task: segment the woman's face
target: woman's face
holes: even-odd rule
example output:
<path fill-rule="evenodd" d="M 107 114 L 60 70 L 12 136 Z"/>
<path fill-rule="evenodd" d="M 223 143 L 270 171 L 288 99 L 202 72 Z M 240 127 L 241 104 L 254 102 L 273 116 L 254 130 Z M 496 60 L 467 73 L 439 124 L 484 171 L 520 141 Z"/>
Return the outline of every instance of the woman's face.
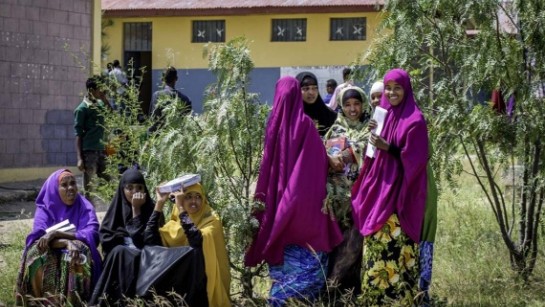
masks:
<path fill-rule="evenodd" d="M 60 180 L 58 191 L 61 199 L 63 203 L 69 206 L 74 204 L 77 194 L 78 190 L 76 180 L 74 176 L 65 176 Z"/>
<path fill-rule="evenodd" d="M 318 91 L 318 87 L 314 80 L 310 78 L 304 78 L 302 84 L 301 89 L 303 100 L 303 101 L 308 104 L 314 104 L 316 101 L 319 93 Z"/>
<path fill-rule="evenodd" d="M 138 192 L 143 193 L 145 192 L 145 187 L 143 184 L 133 183 L 129 183 L 124 186 L 124 195 L 127 201 L 132 205 L 133 194 L 138 193 Z"/>
<path fill-rule="evenodd" d="M 343 105 L 342 110 L 343 110 L 343 114 L 349 119 L 353 121 L 359 120 L 360 117 L 362 113 L 362 102 L 359 100 L 355 98 L 348 98 Z"/>
<path fill-rule="evenodd" d="M 398 106 L 403 101 L 404 97 L 404 90 L 402 86 L 396 82 L 392 80 L 393 81 L 388 81 L 385 85 L 384 92 L 389 102 L 392 106 Z"/>
<path fill-rule="evenodd" d="M 188 193 L 184 193 L 183 204 L 182 202 L 183 208 L 184 210 L 190 214 L 194 214 L 200 211 L 202 207 L 202 197 L 200 193 L 194 192 L 186 192 Z"/>
<path fill-rule="evenodd" d="M 371 94 L 371 104 L 373 108 L 379 105 L 380 104 L 380 100 L 382 96 L 382 92 L 376 92 Z"/>

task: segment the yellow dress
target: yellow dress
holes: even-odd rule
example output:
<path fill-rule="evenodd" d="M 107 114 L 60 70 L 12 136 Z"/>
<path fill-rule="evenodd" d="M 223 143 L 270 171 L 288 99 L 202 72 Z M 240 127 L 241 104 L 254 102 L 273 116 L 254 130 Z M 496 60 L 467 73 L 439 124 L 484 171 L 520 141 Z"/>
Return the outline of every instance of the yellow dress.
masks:
<path fill-rule="evenodd" d="M 202 206 L 200 211 L 194 214 L 188 214 L 192 221 L 201 232 L 203 239 L 203 250 L 207 280 L 207 294 L 210 307 L 217 307 L 231 306 L 229 295 L 230 285 L 230 272 L 222 224 L 216 213 L 212 210 L 207 201 L 202 188 L 201 184 L 196 184 L 185 189 L 184 192 L 196 192 L 202 195 Z M 185 246 L 189 244 L 188 240 L 180 223 L 178 207 L 174 206 L 171 218 L 164 226 L 159 229 L 162 241 L 164 246 L 169 247 Z"/>

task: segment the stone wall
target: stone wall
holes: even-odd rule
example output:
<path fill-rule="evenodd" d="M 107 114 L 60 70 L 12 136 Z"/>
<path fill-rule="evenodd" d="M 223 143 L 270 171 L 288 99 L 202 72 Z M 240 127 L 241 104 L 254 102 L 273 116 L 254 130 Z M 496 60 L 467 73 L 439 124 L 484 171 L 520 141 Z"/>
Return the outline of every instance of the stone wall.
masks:
<path fill-rule="evenodd" d="M 88 73 L 91 43 L 93 0 L 0 0 L 0 168 L 37 167 L 57 165 L 76 165 L 73 126 L 73 110 L 80 103 Z"/>

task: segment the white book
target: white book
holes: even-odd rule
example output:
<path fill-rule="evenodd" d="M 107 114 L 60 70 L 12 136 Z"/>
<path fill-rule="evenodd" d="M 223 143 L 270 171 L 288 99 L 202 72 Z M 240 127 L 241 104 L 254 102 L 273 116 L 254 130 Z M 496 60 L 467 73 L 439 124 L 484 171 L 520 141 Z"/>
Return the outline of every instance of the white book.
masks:
<path fill-rule="evenodd" d="M 199 174 L 188 174 L 172 180 L 158 187 L 160 193 L 169 193 L 179 191 L 185 188 L 198 183 L 202 180 Z"/>
<path fill-rule="evenodd" d="M 387 110 L 378 106 L 375 109 L 372 119 L 376 120 L 377 124 L 377 126 L 372 132 L 380 136 L 382 131 L 387 113 Z M 374 158 L 375 156 L 376 147 L 368 143 L 368 145 L 366 151 L 366 155 L 371 158 Z"/>
<path fill-rule="evenodd" d="M 68 225 L 63 227 L 57 230 L 57 231 L 66 232 L 70 232 L 76 230 L 76 228 L 74 224 L 70 224 Z"/>
<path fill-rule="evenodd" d="M 46 229 L 46 233 L 53 232 L 51 231 L 56 231 L 62 228 L 70 225 L 70 223 L 68 219 L 65 220 L 50 227 Z"/>

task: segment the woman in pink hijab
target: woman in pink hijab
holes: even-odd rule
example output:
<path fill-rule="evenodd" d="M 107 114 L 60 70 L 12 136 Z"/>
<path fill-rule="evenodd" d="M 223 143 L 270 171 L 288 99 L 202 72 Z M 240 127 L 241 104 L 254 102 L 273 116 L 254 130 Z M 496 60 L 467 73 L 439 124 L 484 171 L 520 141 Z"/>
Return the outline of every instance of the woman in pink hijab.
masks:
<path fill-rule="evenodd" d="M 426 122 L 415 101 L 409 75 L 403 69 L 392 69 L 384 76 L 384 92 L 379 106 L 387 110 L 387 114 L 381 136 L 372 133 L 370 143 L 378 148 L 373 159 L 366 157 L 362 171 L 352 190 L 352 203 L 355 223 L 364 237 L 364 245 L 361 304 L 366 305 L 382 305 L 397 302 L 403 305 L 413 305 L 418 289 L 419 271 L 418 267 L 419 259 L 418 247 L 424 215 L 427 189 L 426 167 L 428 159 L 428 138 Z"/>
<path fill-rule="evenodd" d="M 277 83 L 273 107 L 266 130 L 264 154 L 254 197 L 265 204 L 264 211 L 256 213 L 260 228 L 245 256 L 246 266 L 255 266 L 264 261 L 269 265 L 270 276 L 273 281 L 270 292 L 270 303 L 274 306 L 282 306 L 290 298 L 309 300 L 316 298 L 325 284 L 325 272 L 327 272 L 327 254 L 343 240 L 338 224 L 322 211 L 323 202 L 326 197 L 326 182 L 328 171 L 328 159 L 325 148 L 312 119 L 304 113 L 300 86 L 298 81 L 291 77 L 283 77 Z"/>

